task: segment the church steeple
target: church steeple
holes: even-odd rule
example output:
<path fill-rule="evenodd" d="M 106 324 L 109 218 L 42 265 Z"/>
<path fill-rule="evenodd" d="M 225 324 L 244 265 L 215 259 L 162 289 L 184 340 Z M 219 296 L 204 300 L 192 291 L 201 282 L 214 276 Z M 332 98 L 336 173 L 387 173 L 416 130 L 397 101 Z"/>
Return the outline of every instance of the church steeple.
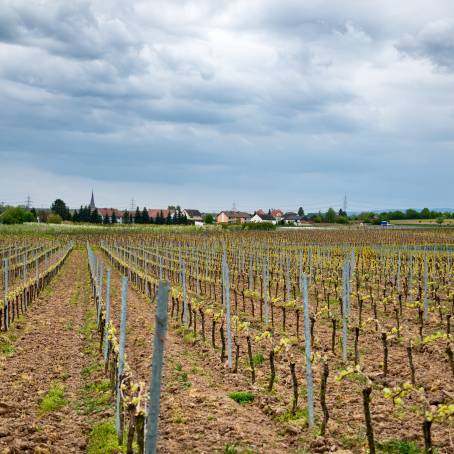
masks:
<path fill-rule="evenodd" d="M 91 199 L 89 207 L 91 210 L 95 210 L 96 208 L 94 198 L 93 190 L 92 189 Z"/>

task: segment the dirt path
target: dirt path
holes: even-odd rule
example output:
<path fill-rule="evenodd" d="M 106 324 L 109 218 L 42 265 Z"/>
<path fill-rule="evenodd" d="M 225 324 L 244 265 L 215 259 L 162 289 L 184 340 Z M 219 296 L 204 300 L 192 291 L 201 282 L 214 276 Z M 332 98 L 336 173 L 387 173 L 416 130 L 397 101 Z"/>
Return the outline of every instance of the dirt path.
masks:
<path fill-rule="evenodd" d="M 13 330 L 5 335 L 12 338 L 7 354 L 0 354 L 0 453 L 26 452 L 45 453 L 77 453 L 86 451 L 87 435 L 90 429 L 88 412 L 84 406 L 87 396 L 83 394 L 88 382 L 93 384 L 92 370 L 93 358 L 86 341 L 87 317 L 90 313 L 86 253 L 81 250 L 74 250 L 62 270 L 29 309 L 25 318 L 16 323 Z"/>
<path fill-rule="evenodd" d="M 160 435 L 157 449 L 161 453 L 195 453 L 232 452 L 277 453 L 296 451 L 295 438 L 279 434 L 280 428 L 259 409 L 260 402 L 244 405 L 240 405 L 227 396 L 234 391 L 254 391 L 244 375 L 228 373 L 221 363 L 217 354 L 200 340 L 193 344 L 192 339 L 178 334 L 179 324 L 169 320 L 170 328 L 166 344 L 165 363 L 161 409 Z M 138 380 L 149 382 L 152 347 L 152 335 L 154 328 L 154 307 L 146 297 L 137 291 L 130 285 L 128 291 L 128 301 L 126 347 L 127 360 Z M 113 269 L 112 276 L 112 317 L 117 328 L 120 316 L 120 273 Z M 97 253 L 109 267 L 108 260 L 98 249 Z"/>

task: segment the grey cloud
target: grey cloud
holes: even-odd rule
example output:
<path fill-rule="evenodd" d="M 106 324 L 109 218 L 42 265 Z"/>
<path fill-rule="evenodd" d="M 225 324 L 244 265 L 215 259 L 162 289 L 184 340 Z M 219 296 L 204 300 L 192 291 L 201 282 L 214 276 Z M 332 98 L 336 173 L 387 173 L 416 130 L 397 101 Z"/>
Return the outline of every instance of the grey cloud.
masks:
<path fill-rule="evenodd" d="M 442 19 L 426 24 L 417 34 L 405 37 L 397 46 L 399 50 L 413 56 L 429 59 L 435 66 L 446 69 L 454 70 L 454 18 Z"/>
<path fill-rule="evenodd" d="M 135 182 L 155 190 L 158 184 L 168 189 L 169 202 L 179 194 L 197 194 L 202 205 L 211 206 L 243 195 L 249 202 L 256 197 L 258 205 L 279 204 L 279 199 L 295 202 L 305 195 L 314 203 L 327 203 L 346 191 L 386 206 L 385 198 L 394 195 L 380 181 L 388 182 L 407 199 L 424 196 L 407 175 L 431 180 L 454 164 L 448 151 L 453 142 L 452 109 L 454 82 L 449 73 L 437 69 L 452 69 L 452 2 L 440 0 L 430 7 L 421 0 L 398 4 L 390 0 L 379 3 L 350 1 L 333 3 L 327 0 L 176 1 L 166 0 L 155 1 L 85 0 L 81 2 L 0 0 L 0 151 L 3 166 L 27 161 L 37 171 L 68 178 L 81 184 L 97 181 L 105 187 L 135 187 Z M 453 184 L 448 177 L 442 192 L 439 181 L 430 188 L 428 198 L 443 206 Z M 301 190 L 301 179 L 308 183 Z"/>

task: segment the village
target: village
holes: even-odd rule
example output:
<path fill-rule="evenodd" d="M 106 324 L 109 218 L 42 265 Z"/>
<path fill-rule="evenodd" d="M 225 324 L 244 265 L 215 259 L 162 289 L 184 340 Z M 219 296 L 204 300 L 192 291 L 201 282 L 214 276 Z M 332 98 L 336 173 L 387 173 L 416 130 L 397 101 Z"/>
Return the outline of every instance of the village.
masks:
<path fill-rule="evenodd" d="M 180 223 L 198 226 L 206 224 L 233 224 L 256 223 L 285 224 L 294 225 L 310 224 L 314 222 L 305 215 L 301 207 L 298 212 L 285 212 L 281 209 L 271 208 L 266 211 L 258 209 L 252 213 L 241 211 L 235 209 L 229 210 L 223 210 L 217 213 L 210 213 L 202 212 L 197 209 L 181 208 L 178 206 L 170 206 L 166 208 L 145 208 L 142 210 L 137 206 L 135 211 L 122 210 L 115 208 L 100 208 L 96 207 L 93 191 L 90 202 L 88 206 L 90 212 L 97 212 L 101 223 L 108 224 L 116 224 L 151 223 L 161 224 Z"/>

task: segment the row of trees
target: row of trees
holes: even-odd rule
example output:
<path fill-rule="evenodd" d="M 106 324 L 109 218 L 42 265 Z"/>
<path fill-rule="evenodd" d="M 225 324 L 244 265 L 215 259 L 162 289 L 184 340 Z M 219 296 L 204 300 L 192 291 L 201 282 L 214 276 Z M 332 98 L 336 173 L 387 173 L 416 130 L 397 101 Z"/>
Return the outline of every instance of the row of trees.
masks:
<path fill-rule="evenodd" d="M 391 211 L 385 211 L 380 213 L 368 212 L 363 212 L 355 216 L 352 216 L 352 219 L 359 220 L 363 222 L 374 223 L 379 223 L 385 220 L 420 220 L 437 219 L 437 221 L 441 222 L 445 219 L 454 219 L 454 212 L 444 212 L 434 211 L 424 207 L 420 212 L 414 209 L 408 209 L 404 211 L 399 210 Z"/>
<path fill-rule="evenodd" d="M 97 209 L 92 210 L 87 206 L 81 206 L 79 210 L 75 210 L 72 215 L 66 205 L 61 199 L 58 199 L 52 204 L 51 211 L 60 216 L 62 220 L 69 220 L 75 222 L 83 222 L 99 224 L 118 224 L 120 216 L 122 224 L 173 224 L 187 224 L 187 219 L 178 205 L 177 208 L 169 207 L 165 215 L 163 210 L 159 211 L 154 218 L 150 216 L 146 207 L 141 210 L 138 206 L 134 213 L 127 210 L 120 212 L 112 208 L 104 217 L 99 213 Z"/>
<path fill-rule="evenodd" d="M 333 208 L 329 208 L 325 213 L 320 212 L 316 213 L 312 213 L 307 216 L 309 220 L 311 220 L 316 223 L 337 223 L 346 224 L 349 222 L 349 218 L 347 214 L 344 210 L 340 209 L 336 212 Z"/>

